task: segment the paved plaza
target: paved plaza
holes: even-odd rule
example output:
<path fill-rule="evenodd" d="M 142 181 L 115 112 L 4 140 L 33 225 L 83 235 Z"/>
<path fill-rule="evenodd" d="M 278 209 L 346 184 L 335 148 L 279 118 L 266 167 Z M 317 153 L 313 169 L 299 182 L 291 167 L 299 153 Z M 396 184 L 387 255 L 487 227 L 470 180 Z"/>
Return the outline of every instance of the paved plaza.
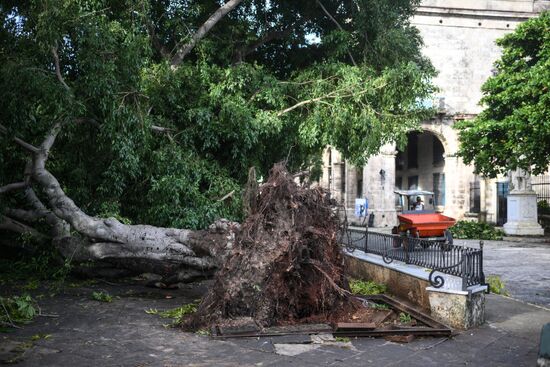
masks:
<path fill-rule="evenodd" d="M 331 340 L 330 336 L 296 336 L 218 340 L 164 326 L 169 321 L 144 312 L 149 309 L 166 310 L 196 300 L 204 294 L 209 283 L 190 284 L 179 290 L 160 290 L 126 282 L 116 285 L 102 283 L 66 289 L 64 293 L 51 297 L 46 294 L 39 302 L 43 313 L 60 315 L 57 317 L 38 317 L 34 322 L 10 333 L 0 334 L 0 362 L 17 362 L 17 366 L 271 366 L 494 366 L 535 366 L 540 329 L 544 323 L 550 322 L 550 310 L 544 307 L 549 305 L 549 281 L 550 246 L 543 244 L 528 244 L 488 241 L 485 247 L 485 272 L 500 275 L 515 299 L 488 294 L 486 306 L 487 323 L 479 328 L 459 333 L 451 338 L 419 338 L 407 344 L 398 344 L 381 339 L 361 338 L 344 341 Z M 112 304 L 91 300 L 91 293 L 102 290 L 115 296 Z M 474 245 L 476 241 L 468 241 L 467 245 Z M 523 300 L 540 305 L 529 305 Z"/>
<path fill-rule="evenodd" d="M 524 301 L 550 308 L 550 242 L 530 242 L 526 240 L 521 242 L 515 241 L 484 241 L 484 269 L 485 275 L 498 275 L 503 281 L 511 296 Z M 467 240 L 455 240 L 455 244 L 475 247 L 479 247 L 479 241 Z"/>

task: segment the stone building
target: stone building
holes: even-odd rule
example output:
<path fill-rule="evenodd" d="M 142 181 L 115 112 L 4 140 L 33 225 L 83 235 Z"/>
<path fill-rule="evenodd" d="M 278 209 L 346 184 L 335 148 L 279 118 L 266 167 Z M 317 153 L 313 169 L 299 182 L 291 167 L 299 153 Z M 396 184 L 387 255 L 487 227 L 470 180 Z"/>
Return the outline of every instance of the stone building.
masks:
<path fill-rule="evenodd" d="M 441 93 L 431 102 L 438 112 L 437 117 L 422 123 L 422 131 L 409 133 L 407 148 L 402 152 L 397 151 L 395 145 L 384 145 L 379 154 L 370 158 L 365 167 L 355 167 L 345 162 L 336 150 L 327 147 L 324 157 L 324 169 L 320 184 L 330 190 L 333 196 L 344 204 L 352 221 L 360 221 L 354 214 L 355 198 L 368 198 L 369 207 L 368 212 L 374 214 L 374 227 L 393 227 L 396 223 L 396 188 L 429 190 L 435 193 L 436 208 L 457 219 L 467 217 L 476 218 L 499 224 L 506 222 L 506 197 L 508 189 L 508 179 L 504 177 L 496 179 L 487 179 L 475 176 L 473 166 L 464 164 L 456 155 L 459 145 L 457 133 L 452 127 L 456 121 L 474 118 L 482 109 L 478 104 L 481 97 L 480 87 L 492 73 L 493 63 L 501 56 L 495 40 L 514 30 L 518 24 L 550 7 L 550 0 L 424 0 L 411 21 L 419 29 L 424 41 L 424 54 L 428 56 L 439 73 L 434 81 Z"/>

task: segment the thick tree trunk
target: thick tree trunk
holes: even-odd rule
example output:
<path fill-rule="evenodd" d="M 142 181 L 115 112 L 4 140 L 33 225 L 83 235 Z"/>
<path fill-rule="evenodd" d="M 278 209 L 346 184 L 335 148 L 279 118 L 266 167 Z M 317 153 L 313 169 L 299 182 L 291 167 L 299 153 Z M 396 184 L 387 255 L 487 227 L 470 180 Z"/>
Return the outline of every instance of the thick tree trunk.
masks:
<path fill-rule="evenodd" d="M 88 275 L 106 275 L 110 273 L 117 277 L 118 272 L 111 269 L 124 269 L 134 274 L 152 273 L 160 276 L 154 280 L 164 284 L 169 284 L 192 281 L 198 278 L 211 277 L 220 264 L 224 262 L 226 249 L 231 247 L 234 237 L 240 225 L 226 221 L 218 221 L 207 230 L 195 231 L 180 229 L 155 227 L 146 225 L 125 225 L 111 218 L 103 220 L 104 224 L 108 228 L 112 242 L 97 238 L 61 237 L 52 241 L 64 257 L 76 264 L 92 261 L 99 265 L 93 269 L 78 269 Z"/>
<path fill-rule="evenodd" d="M 15 188 L 26 188 L 24 197 L 32 210 L 7 209 L 7 216 L 0 217 L 0 229 L 29 234 L 40 239 L 48 238 L 22 222 L 32 222 L 42 219 L 52 227 L 51 236 L 52 242 L 66 258 L 76 264 L 90 261 L 101 262 L 100 269 L 105 269 L 105 265 L 110 265 L 116 268 L 125 268 L 134 272 L 151 272 L 161 275 L 164 282 L 190 281 L 198 277 L 210 277 L 225 257 L 226 248 L 231 246 L 236 232 L 240 228 L 238 224 L 222 220 L 215 223 L 207 230 L 200 231 L 172 228 L 164 228 L 147 225 L 126 225 L 113 218 L 100 218 L 87 215 L 66 195 L 58 181 L 45 167 L 49 152 L 62 126 L 56 123 L 39 147 L 35 147 L 15 137 L 15 142 L 30 152 L 33 156 L 26 168 L 24 184 L 8 185 L 10 189 Z M 48 204 L 43 204 L 30 186 L 35 186 L 46 199 Z"/>

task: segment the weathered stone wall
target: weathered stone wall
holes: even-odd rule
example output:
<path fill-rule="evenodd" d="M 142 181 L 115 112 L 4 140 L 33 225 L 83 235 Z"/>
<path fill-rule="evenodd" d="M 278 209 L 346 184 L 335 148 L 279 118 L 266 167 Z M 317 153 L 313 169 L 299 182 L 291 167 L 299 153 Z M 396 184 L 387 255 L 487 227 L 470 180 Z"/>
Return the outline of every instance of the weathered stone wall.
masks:
<path fill-rule="evenodd" d="M 364 261 L 350 256 L 345 256 L 347 274 L 353 278 L 369 280 L 385 284 L 388 288 L 391 294 L 396 296 L 401 299 L 406 300 L 415 305 L 419 306 L 426 311 L 430 311 L 430 302 L 428 293 L 426 289 L 429 285 L 428 281 L 414 277 L 410 275 L 401 273 L 391 269 L 375 264 Z"/>
<path fill-rule="evenodd" d="M 449 325 L 453 328 L 465 330 L 482 325 L 485 321 L 485 292 L 479 292 L 469 295 L 465 294 L 452 294 L 447 292 L 429 291 L 429 301 L 431 309 L 431 316 L 439 321 Z"/>
<path fill-rule="evenodd" d="M 445 151 L 445 164 L 443 168 L 430 166 L 432 142 L 419 144 L 419 163 L 423 162 L 416 172 L 398 172 L 403 178 L 403 187 L 407 187 L 407 177 L 418 174 L 421 189 L 433 190 L 433 173 L 441 171 L 445 176 L 446 203 L 444 213 L 460 220 L 470 210 L 469 185 L 474 179 L 473 167 L 464 164 L 456 155 L 458 148 L 458 136 L 452 126 L 458 120 L 474 118 L 483 108 L 478 104 L 481 97 L 481 86 L 492 73 L 494 62 L 500 57 L 500 49 L 495 45 L 495 40 L 514 30 L 517 25 L 545 9 L 550 9 L 550 0 L 424 0 L 411 21 L 419 30 L 424 42 L 423 53 L 429 58 L 439 73 L 433 82 L 441 89 L 432 104 L 440 111 L 438 117 L 422 124 L 423 130 L 434 134 L 442 141 Z M 369 198 L 369 212 L 375 215 L 374 227 L 391 227 L 396 224 L 395 197 L 393 193 L 396 175 L 395 166 L 395 145 L 385 145 L 378 156 L 372 157 L 363 169 L 363 196 Z M 330 185 L 332 195 L 346 204 L 350 221 L 361 222 L 353 214 L 354 203 L 357 194 L 355 168 L 345 167 L 346 177 L 342 178 L 341 159 L 337 152 L 333 151 L 331 164 L 325 156 L 325 174 L 322 181 L 323 187 L 329 188 L 329 180 L 325 176 L 330 165 L 332 174 Z M 494 223 L 497 218 L 496 180 L 481 180 L 481 218 Z"/>
<path fill-rule="evenodd" d="M 478 286 L 466 291 L 452 289 L 435 288 L 431 287 L 423 271 L 412 265 L 398 270 L 395 266 L 383 264 L 378 260 L 361 255 L 349 254 L 345 258 L 347 274 L 354 278 L 373 281 L 385 284 L 390 294 L 398 298 L 422 309 L 436 319 L 445 324 L 458 329 L 469 329 L 483 324 L 485 320 L 485 286 Z"/>

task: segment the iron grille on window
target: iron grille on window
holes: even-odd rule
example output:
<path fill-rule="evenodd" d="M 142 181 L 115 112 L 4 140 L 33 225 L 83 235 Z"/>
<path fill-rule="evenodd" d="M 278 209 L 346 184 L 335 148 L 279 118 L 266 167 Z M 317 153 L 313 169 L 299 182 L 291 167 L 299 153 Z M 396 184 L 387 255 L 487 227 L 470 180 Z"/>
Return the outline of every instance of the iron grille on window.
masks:
<path fill-rule="evenodd" d="M 407 166 L 409 169 L 412 168 L 418 168 L 418 133 L 414 132 L 413 132 L 408 135 L 407 154 Z"/>
<path fill-rule="evenodd" d="M 480 184 L 479 180 L 476 179 L 474 182 L 470 182 L 470 212 L 473 213 L 479 213 L 480 211 Z"/>

